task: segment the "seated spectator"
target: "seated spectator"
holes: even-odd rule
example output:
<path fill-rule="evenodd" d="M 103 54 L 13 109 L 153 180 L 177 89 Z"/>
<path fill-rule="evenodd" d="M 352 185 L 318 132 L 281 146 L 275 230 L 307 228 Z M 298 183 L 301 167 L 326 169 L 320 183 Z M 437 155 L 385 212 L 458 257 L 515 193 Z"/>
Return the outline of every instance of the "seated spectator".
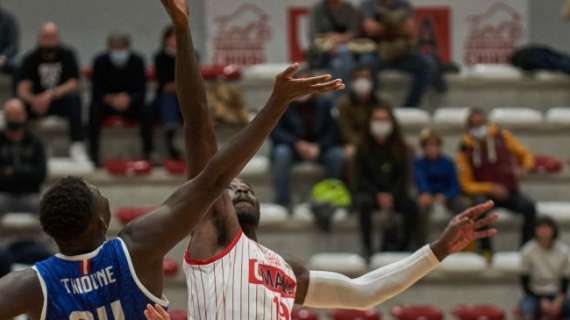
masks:
<path fill-rule="evenodd" d="M 568 271 L 568 257 L 570 253 L 569 247 L 558 239 L 558 227 L 553 219 L 546 217 L 538 218 L 534 231 L 534 239 L 528 242 L 522 249 L 522 287 L 525 295 L 520 305 L 521 319 L 570 319 L 570 301 L 567 297 L 569 276 Z"/>
<path fill-rule="evenodd" d="M 161 48 L 159 52 L 155 55 L 154 61 L 158 83 L 157 94 L 157 104 L 164 126 L 166 144 L 170 158 L 174 159 L 178 159 L 182 156 L 180 150 L 175 146 L 174 139 L 178 130 L 181 126 L 182 120 L 176 92 L 175 77 L 176 40 L 173 26 L 169 26 L 163 33 Z"/>
<path fill-rule="evenodd" d="M 363 27 L 365 35 L 378 43 L 378 53 L 367 54 L 361 58 L 361 63 L 371 67 L 375 75 L 381 70 L 391 69 L 409 73 L 413 78 L 412 86 L 404 105 L 406 107 L 416 107 L 420 106 L 423 95 L 430 85 L 435 84 L 440 91 L 445 90 L 445 85 L 437 62 L 433 56 L 421 53 L 415 46 L 415 32 L 414 9 L 408 0 L 367 0 L 362 3 L 361 13 L 364 18 Z"/>
<path fill-rule="evenodd" d="M 354 193 L 353 201 L 359 213 L 361 233 L 364 247 L 364 253 L 368 258 L 375 252 L 372 243 L 372 215 L 375 210 L 383 210 L 392 215 L 396 212 L 403 216 L 403 230 L 395 223 L 384 232 L 382 244 L 382 251 L 405 251 L 414 248 L 411 237 L 414 233 L 414 227 L 417 221 L 418 209 L 416 204 L 410 193 L 412 151 L 405 142 L 399 123 L 395 119 L 393 111 L 390 107 L 377 105 L 370 110 L 368 118 L 368 130 L 364 133 L 362 141 L 357 151 L 355 160 Z M 392 216 L 392 221 L 399 220 Z"/>
<path fill-rule="evenodd" d="M 321 0 L 312 10 L 310 21 L 310 37 L 313 47 L 318 53 L 319 65 L 313 67 L 325 68 L 329 69 L 333 76 L 348 82 L 352 70 L 354 66 L 354 56 L 347 44 L 356 36 L 359 31 L 359 21 L 357 11 L 350 2 L 343 0 Z"/>
<path fill-rule="evenodd" d="M 0 7 L 0 72 L 13 75 L 15 71 L 15 59 L 19 49 L 19 27 L 16 19 L 11 13 Z"/>
<path fill-rule="evenodd" d="M 508 209 L 514 213 L 523 215 L 524 219 L 522 230 L 521 245 L 530 240 L 533 234 L 536 212 L 536 206 L 534 201 L 520 191 L 519 178 L 534 168 L 534 157 L 509 131 L 488 123 L 485 113 L 481 110 L 473 109 L 470 114 L 467 121 L 467 131 L 463 136 L 457 160 L 460 182 L 463 191 L 477 202 L 485 201 L 490 198 L 495 201 L 496 207 Z M 493 252 L 490 241 L 485 241 L 481 243 L 485 254 Z"/>
<path fill-rule="evenodd" d="M 272 155 L 272 171 L 276 193 L 276 202 L 288 208 L 291 204 L 289 177 L 290 171 L 294 164 L 303 161 L 316 162 L 326 167 L 326 178 L 340 178 L 344 168 L 344 152 L 339 142 L 338 131 L 336 124 L 331 115 L 333 105 L 331 100 L 323 96 L 306 96 L 292 103 L 270 136 L 273 144 Z"/>
<path fill-rule="evenodd" d="M 82 117 L 82 105 L 79 93 L 79 66 L 75 55 L 73 51 L 61 44 L 57 24 L 50 22 L 43 25 L 38 40 L 38 47 L 28 54 L 23 60 L 19 76 L 18 95 L 28 105 L 28 114 L 32 119 L 50 116 L 56 116 L 66 118 L 69 124 L 69 135 L 72 142 L 70 149 L 70 155 L 72 159 L 82 162 L 88 161 L 83 141 L 84 137 Z"/>
<path fill-rule="evenodd" d="M 27 115 L 23 103 L 18 99 L 7 100 L 3 107 L 6 121 L 6 129 L 0 133 L 0 216 L 7 213 L 14 212 L 39 213 L 40 190 L 42 183 L 46 180 L 47 170 L 47 162 L 43 143 L 27 129 Z"/>
<path fill-rule="evenodd" d="M 370 109 L 377 104 L 387 104 L 382 100 L 373 92 L 372 75 L 369 69 L 364 67 L 354 69 L 352 73 L 352 86 L 350 92 L 340 98 L 338 105 L 339 117 L 338 122 L 342 141 L 345 146 L 345 150 L 348 158 L 352 158 L 355 153 L 356 148 L 359 144 L 364 132 L 368 130 L 368 118 Z"/>
<path fill-rule="evenodd" d="M 467 208 L 467 204 L 463 200 L 460 195 L 460 190 L 457 172 L 453 159 L 442 153 L 442 138 L 436 133 L 431 130 L 427 129 L 420 134 L 420 144 L 424 153 L 414 161 L 414 174 L 418 195 L 418 206 L 420 210 L 420 217 L 421 221 L 419 225 L 420 238 L 427 242 L 430 228 L 430 215 L 434 204 L 438 203 L 446 207 L 455 214 L 461 213 Z"/>
<path fill-rule="evenodd" d="M 152 110 L 146 104 L 146 72 L 144 60 L 141 56 L 131 51 L 129 35 L 124 34 L 111 34 L 107 40 L 108 50 L 96 57 L 93 63 L 92 92 L 92 101 L 90 121 L 90 153 L 92 161 L 96 164 L 100 165 L 99 149 L 101 126 L 104 120 L 110 116 L 121 116 L 138 121 L 140 125 L 140 131 L 143 147 L 143 159 L 150 160 L 153 148 L 152 135 Z"/>

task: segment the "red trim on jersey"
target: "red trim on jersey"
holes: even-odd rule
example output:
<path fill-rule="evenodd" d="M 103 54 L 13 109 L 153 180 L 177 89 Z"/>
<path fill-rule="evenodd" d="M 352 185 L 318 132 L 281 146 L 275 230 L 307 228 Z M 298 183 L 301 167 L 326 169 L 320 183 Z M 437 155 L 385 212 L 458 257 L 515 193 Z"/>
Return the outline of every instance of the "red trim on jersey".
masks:
<path fill-rule="evenodd" d="M 221 252 L 214 256 L 206 259 L 194 259 L 190 258 L 189 250 L 187 249 L 184 257 L 187 264 L 192 265 L 205 265 L 210 264 L 219 260 L 226 256 L 237 244 L 243 235 L 243 231 L 240 230 L 239 232 L 228 246 L 221 251 Z"/>
<path fill-rule="evenodd" d="M 91 271 L 91 265 L 90 260 L 86 259 L 87 260 L 82 260 L 80 263 L 80 267 L 82 275 L 86 275 L 90 273 Z"/>

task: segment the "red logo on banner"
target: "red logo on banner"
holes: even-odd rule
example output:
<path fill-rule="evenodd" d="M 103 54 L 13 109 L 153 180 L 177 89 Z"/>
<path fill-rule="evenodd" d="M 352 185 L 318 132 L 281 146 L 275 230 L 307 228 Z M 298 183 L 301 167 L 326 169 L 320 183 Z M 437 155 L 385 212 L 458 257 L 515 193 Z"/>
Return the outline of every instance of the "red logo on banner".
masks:
<path fill-rule="evenodd" d="M 505 3 L 499 2 L 490 7 L 487 11 L 480 15 L 475 15 L 470 17 L 470 31 L 465 49 L 465 64 L 472 65 L 481 63 L 490 64 L 498 64 L 507 63 L 509 58 L 522 39 L 523 27 L 522 17 L 515 9 Z"/>
<path fill-rule="evenodd" d="M 231 64 L 240 65 L 249 65 L 263 63 L 266 61 L 266 56 L 265 47 L 267 43 L 271 38 L 271 28 L 269 22 L 269 16 L 262 9 L 255 5 L 251 4 L 243 4 L 232 14 L 215 18 L 215 21 L 218 25 L 217 33 L 214 38 L 214 54 L 213 63 L 216 65 L 227 65 Z"/>

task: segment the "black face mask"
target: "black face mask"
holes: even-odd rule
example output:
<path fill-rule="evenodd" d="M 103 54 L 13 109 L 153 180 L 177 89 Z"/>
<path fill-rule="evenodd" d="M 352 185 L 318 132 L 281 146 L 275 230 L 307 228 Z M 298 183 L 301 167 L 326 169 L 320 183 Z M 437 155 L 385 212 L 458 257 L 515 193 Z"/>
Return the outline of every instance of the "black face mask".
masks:
<path fill-rule="evenodd" d="M 9 132 L 10 131 L 14 132 L 23 130 L 26 126 L 26 123 L 24 122 L 6 121 L 6 128 Z"/>

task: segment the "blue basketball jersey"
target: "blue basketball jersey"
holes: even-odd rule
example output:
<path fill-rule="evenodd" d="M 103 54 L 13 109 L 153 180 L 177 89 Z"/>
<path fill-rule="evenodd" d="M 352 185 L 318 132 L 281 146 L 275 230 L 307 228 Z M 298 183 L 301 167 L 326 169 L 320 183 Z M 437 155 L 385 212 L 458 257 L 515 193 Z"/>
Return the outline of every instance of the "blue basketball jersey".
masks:
<path fill-rule="evenodd" d="M 125 244 L 119 237 L 106 242 L 94 252 L 84 255 L 69 257 L 58 254 L 34 266 L 42 286 L 44 301 L 42 319 L 51 320 L 113 320 L 144 319 L 144 311 L 147 305 L 158 303 L 166 307 L 169 302 L 165 299 L 160 299 L 152 295 L 141 283 L 135 273 L 131 259 Z"/>

